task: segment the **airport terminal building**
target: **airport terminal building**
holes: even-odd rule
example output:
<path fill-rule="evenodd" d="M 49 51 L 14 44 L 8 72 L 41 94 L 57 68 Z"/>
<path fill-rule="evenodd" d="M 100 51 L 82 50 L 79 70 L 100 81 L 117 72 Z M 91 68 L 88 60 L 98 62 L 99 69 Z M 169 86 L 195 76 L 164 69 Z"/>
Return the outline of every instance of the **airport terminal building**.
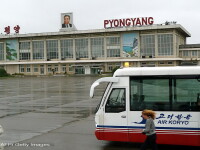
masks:
<path fill-rule="evenodd" d="M 154 24 L 144 24 L 128 26 L 119 26 L 119 22 L 115 21 L 112 25 L 103 29 L 85 30 L 69 30 L 61 29 L 57 32 L 22 34 L 4 35 L 0 35 L 0 67 L 2 67 L 10 74 L 20 73 L 26 75 L 40 75 L 63 74 L 98 74 L 106 72 L 111 72 L 114 68 L 123 66 L 140 67 L 178 66 L 189 65 L 200 65 L 200 44 L 187 44 L 186 39 L 192 35 L 182 26 L 176 23 Z M 109 22 L 104 22 L 104 25 Z"/>

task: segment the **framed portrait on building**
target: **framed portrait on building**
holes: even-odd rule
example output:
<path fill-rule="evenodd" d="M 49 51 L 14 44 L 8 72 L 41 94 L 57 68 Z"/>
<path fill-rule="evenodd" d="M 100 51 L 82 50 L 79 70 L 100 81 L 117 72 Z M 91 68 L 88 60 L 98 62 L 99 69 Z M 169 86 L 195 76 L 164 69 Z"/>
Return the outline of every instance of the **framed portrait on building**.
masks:
<path fill-rule="evenodd" d="M 73 13 L 61 13 L 61 31 L 64 31 L 75 30 L 75 27 L 73 23 Z"/>

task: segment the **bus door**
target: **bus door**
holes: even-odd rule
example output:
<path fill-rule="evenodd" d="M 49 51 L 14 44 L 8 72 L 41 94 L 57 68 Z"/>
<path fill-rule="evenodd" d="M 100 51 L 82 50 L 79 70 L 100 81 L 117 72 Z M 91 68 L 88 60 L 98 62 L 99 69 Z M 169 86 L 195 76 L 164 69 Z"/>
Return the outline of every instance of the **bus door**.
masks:
<path fill-rule="evenodd" d="M 103 128 L 104 132 L 104 136 L 103 138 L 104 140 L 113 141 L 128 141 L 128 137 L 127 118 L 128 118 L 126 108 L 127 110 L 127 99 L 129 99 L 128 96 L 128 87 L 124 86 L 112 86 L 112 87 L 108 95 L 107 100 L 104 105 L 104 114 L 103 118 L 104 118 Z"/>

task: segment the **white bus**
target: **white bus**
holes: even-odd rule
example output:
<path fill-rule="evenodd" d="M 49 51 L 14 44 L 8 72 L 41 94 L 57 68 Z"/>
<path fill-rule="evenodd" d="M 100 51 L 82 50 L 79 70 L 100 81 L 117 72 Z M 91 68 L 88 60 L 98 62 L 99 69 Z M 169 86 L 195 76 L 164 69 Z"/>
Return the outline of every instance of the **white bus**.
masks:
<path fill-rule="evenodd" d="M 200 67 L 142 67 L 140 68 L 125 68 L 119 69 L 114 73 L 113 77 L 107 77 L 99 79 L 92 84 L 90 91 L 90 97 L 93 97 L 94 93 L 94 88 L 102 82 L 108 82 L 107 87 L 97 108 L 97 111 L 95 115 L 96 129 L 95 134 L 98 140 L 116 141 L 139 142 L 144 142 L 145 136 L 140 132 L 144 128 L 145 122 L 141 116 L 141 111 L 145 109 L 150 109 L 156 111 L 156 117 L 155 121 L 157 136 L 157 143 L 160 144 L 185 145 L 196 146 L 200 146 Z"/>

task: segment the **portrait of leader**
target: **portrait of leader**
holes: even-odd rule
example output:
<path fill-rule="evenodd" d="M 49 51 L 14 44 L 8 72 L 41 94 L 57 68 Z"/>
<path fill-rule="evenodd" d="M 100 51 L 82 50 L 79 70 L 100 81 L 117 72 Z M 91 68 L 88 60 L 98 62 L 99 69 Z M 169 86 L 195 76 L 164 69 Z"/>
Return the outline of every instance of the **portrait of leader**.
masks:
<path fill-rule="evenodd" d="M 71 28 L 72 26 L 71 22 L 70 24 L 70 19 L 71 19 L 70 15 L 64 15 L 64 19 L 63 17 L 64 21 L 62 25 L 62 28 Z"/>

